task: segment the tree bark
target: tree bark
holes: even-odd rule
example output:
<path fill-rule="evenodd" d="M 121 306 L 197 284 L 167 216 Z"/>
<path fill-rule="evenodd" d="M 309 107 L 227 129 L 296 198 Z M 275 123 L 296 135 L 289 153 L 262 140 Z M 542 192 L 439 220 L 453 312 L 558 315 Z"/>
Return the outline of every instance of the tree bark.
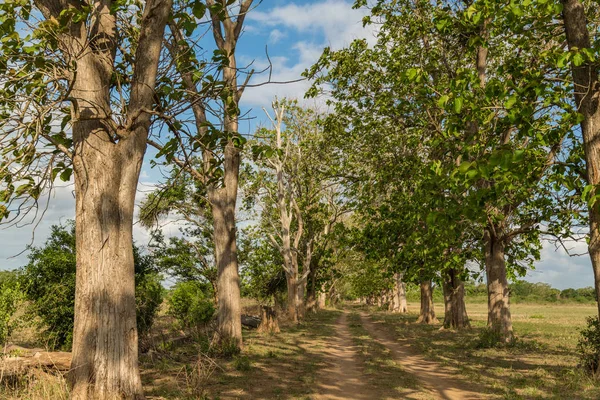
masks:
<path fill-rule="evenodd" d="M 89 34 L 82 24 L 81 37 L 72 39 L 67 47 L 73 52 L 67 57 L 75 57 L 76 72 L 72 90 L 72 125 L 74 148 L 73 160 L 76 200 L 76 253 L 77 263 L 72 362 L 68 377 L 72 399 L 144 399 L 138 365 L 138 340 L 136 324 L 133 246 L 132 231 L 135 195 L 150 126 L 150 116 L 145 110 L 151 108 L 164 29 L 171 7 L 171 0 L 149 0 L 146 4 L 141 24 L 132 80 L 126 127 L 114 131 L 110 103 L 110 85 L 116 48 L 116 29 L 115 16 L 109 12 L 105 3 L 96 2 Z M 70 36 L 77 31 L 75 26 L 70 28 Z M 89 51 L 76 51 L 79 47 Z"/>
<path fill-rule="evenodd" d="M 392 312 L 397 313 L 407 313 L 407 305 L 405 284 L 402 280 L 404 274 L 398 273 L 394 273 L 394 285 L 392 303 Z"/>
<path fill-rule="evenodd" d="M 308 278 L 308 287 L 306 299 L 306 309 L 310 312 L 316 312 L 318 307 L 317 300 L 317 292 L 316 271 L 316 267 L 313 265 L 311 268 Z"/>
<path fill-rule="evenodd" d="M 233 165 L 226 167 L 225 187 L 211 190 L 208 195 L 212 208 L 214 235 L 215 255 L 217 266 L 218 323 L 217 338 L 220 342 L 235 342 L 238 346 L 242 347 L 242 339 L 240 293 L 236 238 L 235 215 L 235 206 L 237 194 L 237 174 L 239 166 L 239 156 L 237 149 L 228 146 L 225 153 L 237 153 L 226 156 L 225 162 Z"/>
<path fill-rule="evenodd" d="M 296 300 L 296 308 L 299 321 L 304 318 L 306 309 L 305 298 L 306 279 L 299 280 L 297 285 Z"/>
<path fill-rule="evenodd" d="M 297 305 L 296 300 L 298 292 L 298 284 L 295 276 L 287 275 L 287 291 L 288 295 L 287 300 L 287 311 L 288 317 L 293 323 L 298 323 L 298 314 L 296 306 Z"/>
<path fill-rule="evenodd" d="M 513 332 L 509 301 L 509 292 L 504 255 L 505 250 L 503 242 L 496 237 L 493 233 L 495 231 L 500 231 L 500 227 L 493 228 L 487 228 L 484 235 L 485 249 L 485 260 L 488 294 L 488 327 L 497 333 L 503 342 L 509 342 L 513 340 Z"/>
<path fill-rule="evenodd" d="M 325 292 L 319 292 L 317 300 L 317 305 L 318 309 L 324 309 L 326 306 L 326 297 L 327 297 Z"/>
<path fill-rule="evenodd" d="M 448 272 L 443 284 L 445 307 L 444 328 L 464 329 L 470 327 L 470 324 L 467 313 L 464 298 L 464 282 L 459 278 L 456 270 L 450 269 Z"/>
<path fill-rule="evenodd" d="M 421 291 L 421 303 L 420 314 L 417 320 L 417 323 L 430 324 L 440 323 L 439 322 L 435 315 L 433 300 L 432 280 L 427 280 L 420 283 L 420 287 Z"/>
<path fill-rule="evenodd" d="M 586 61 L 581 66 L 572 66 L 575 102 L 584 118 L 581 124 L 586 163 L 586 173 L 587 183 L 595 187 L 591 194 L 598 194 L 598 185 L 600 185 L 600 88 L 598 84 L 599 67 L 597 63 Z M 563 17 L 567 41 L 569 49 L 591 49 L 590 35 L 584 7 L 580 0 L 562 0 L 563 6 Z M 600 208 L 598 202 L 588 208 L 590 229 L 588 249 L 594 273 L 594 280 L 597 299 L 600 300 Z M 599 319 L 600 317 L 600 302 L 597 301 Z"/>

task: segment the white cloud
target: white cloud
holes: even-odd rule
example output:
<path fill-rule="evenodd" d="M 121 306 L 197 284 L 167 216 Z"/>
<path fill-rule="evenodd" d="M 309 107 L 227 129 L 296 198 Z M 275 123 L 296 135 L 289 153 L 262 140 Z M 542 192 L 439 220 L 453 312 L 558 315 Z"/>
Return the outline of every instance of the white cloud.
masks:
<path fill-rule="evenodd" d="M 362 18 L 369 12 L 365 10 L 358 10 L 352 9 L 353 1 L 328 0 L 320 2 L 300 5 L 292 3 L 265 11 L 255 10 L 248 14 L 247 18 L 248 22 L 256 22 L 265 27 L 282 27 L 295 30 L 300 33 L 307 34 L 319 32 L 324 35 L 326 44 L 338 49 L 348 44 L 354 39 L 366 37 L 372 30 L 362 28 Z"/>
<path fill-rule="evenodd" d="M 273 29 L 269 35 L 269 42 L 270 44 L 274 44 L 278 42 L 287 36 L 287 34 L 283 32 L 278 29 Z"/>
<path fill-rule="evenodd" d="M 247 17 L 249 32 L 255 33 L 273 28 L 269 36 L 285 34 L 291 44 L 286 49 L 288 57 L 277 55 L 270 57 L 272 62 L 272 71 L 271 82 L 288 82 L 298 80 L 304 71 L 318 61 L 324 47 L 328 46 L 334 49 L 340 49 L 348 45 L 356 38 L 367 38 L 372 44 L 375 40 L 375 26 L 362 27 L 362 18 L 367 14 L 367 10 L 352 10 L 352 1 L 329 0 L 325 1 L 299 5 L 293 3 L 263 11 L 253 10 Z M 242 106 L 268 106 L 275 96 L 302 99 L 311 85 L 308 81 L 286 84 L 270 84 L 258 87 L 248 87 L 242 99 Z M 255 84 L 267 80 L 267 74 L 255 76 L 251 83 Z M 265 57 L 256 61 L 255 65 L 268 65 Z M 290 61 L 292 54 L 295 61 Z M 295 42 L 290 38 L 296 38 Z"/>
<path fill-rule="evenodd" d="M 593 272 L 589 256 L 587 253 L 587 246 L 584 241 L 569 243 L 567 247 L 571 256 L 561 247 L 556 248 L 555 245 L 549 242 L 544 242 L 544 246 L 541 253 L 541 259 L 536 265 L 536 269 L 527 273 L 526 280 L 533 282 L 545 282 L 558 289 L 586 287 L 589 286 L 594 286 Z"/>

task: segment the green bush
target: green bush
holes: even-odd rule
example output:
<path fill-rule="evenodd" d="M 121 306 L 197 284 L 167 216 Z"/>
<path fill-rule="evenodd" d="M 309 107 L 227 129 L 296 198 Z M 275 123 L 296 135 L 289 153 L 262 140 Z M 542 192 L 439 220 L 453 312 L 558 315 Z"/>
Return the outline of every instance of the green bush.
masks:
<path fill-rule="evenodd" d="M 175 317 L 183 327 L 188 328 L 202 326 L 211 320 L 215 313 L 215 308 L 211 298 L 207 295 L 208 289 L 206 285 L 197 281 L 186 281 L 177 283 L 168 299 L 169 309 L 169 313 Z"/>
<path fill-rule="evenodd" d="M 75 282 L 76 265 L 75 250 L 75 226 L 72 222 L 65 226 L 53 226 L 49 237 L 43 247 L 30 249 L 29 262 L 20 272 L 19 279 L 26 298 L 30 303 L 28 312 L 33 317 L 38 317 L 42 331 L 42 337 L 49 347 L 67 350 L 71 348 L 74 319 Z M 156 273 L 151 257 L 141 255 L 138 248 L 134 247 L 137 316 L 138 330 L 141 336 L 150 329 L 155 314 L 162 300 L 162 290 L 160 284 L 160 276 Z"/>
<path fill-rule="evenodd" d="M 0 344 L 4 344 L 9 336 L 13 328 L 12 317 L 16 310 L 18 305 L 22 299 L 23 295 L 18 284 L 14 278 L 9 277 L 5 274 L 0 281 Z"/>
<path fill-rule="evenodd" d="M 587 317 L 587 326 L 581 330 L 581 337 L 577 346 L 577 352 L 579 356 L 579 362 L 581 367 L 588 372 L 596 376 L 600 371 L 599 369 L 600 365 L 600 323 L 597 317 Z"/>
<path fill-rule="evenodd" d="M 485 328 L 480 331 L 475 347 L 481 349 L 486 349 L 490 348 L 499 347 L 502 343 L 502 339 L 501 334 L 497 331 L 489 328 Z"/>

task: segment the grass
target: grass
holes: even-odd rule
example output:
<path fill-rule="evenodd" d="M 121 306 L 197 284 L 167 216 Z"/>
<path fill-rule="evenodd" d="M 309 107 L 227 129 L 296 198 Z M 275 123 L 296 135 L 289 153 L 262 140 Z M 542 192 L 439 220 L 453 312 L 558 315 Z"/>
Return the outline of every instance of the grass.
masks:
<path fill-rule="evenodd" d="M 416 312 L 403 315 L 375 312 L 371 315 L 373 320 L 381 322 L 399 338 L 407 338 L 424 354 L 431 359 L 459 370 L 467 381 L 476 380 L 493 393 L 507 399 L 600 399 L 600 386 L 578 370 L 575 351 L 580 329 L 585 325 L 585 318 L 597 311 L 594 305 L 557 305 L 519 304 L 511 305 L 513 325 L 517 338 L 515 345 L 507 348 L 479 348 L 479 336 L 486 325 L 487 317 L 486 304 L 467 304 L 467 309 L 474 329 L 459 332 L 440 330 L 440 325 L 427 326 L 414 324 L 417 317 Z M 438 304 L 435 312 L 443 317 L 443 305 Z M 409 304 L 409 310 L 418 310 L 418 304 Z"/>
<path fill-rule="evenodd" d="M 144 356 L 141 360 L 142 378 L 146 395 L 152 399 L 218 399 L 225 398 L 248 399 L 308 399 L 313 392 L 318 371 L 324 364 L 324 359 L 320 354 L 326 344 L 326 340 L 334 334 L 334 324 L 339 315 L 339 311 L 328 310 L 317 314 L 312 314 L 300 325 L 282 325 L 282 333 L 271 335 L 259 334 L 254 331 L 244 331 L 244 349 L 241 355 L 228 359 L 208 359 L 199 353 L 200 349 L 198 345 L 191 343 L 176 347 L 163 355 Z M 197 361 L 204 358 L 204 362 Z"/>
<path fill-rule="evenodd" d="M 431 326 L 415 324 L 417 305 L 413 303 L 408 305 L 412 313 L 401 315 L 372 310 L 371 317 L 381 328 L 407 340 L 426 357 L 459 371 L 465 382 L 477 382 L 489 393 L 504 399 L 600 399 L 600 385 L 578 370 L 575 350 L 580 330 L 585 324 L 586 317 L 596 312 L 595 305 L 561 304 L 515 304 L 511 306 L 514 329 L 518 339 L 515 345 L 505 348 L 482 348 L 478 345 L 487 320 L 486 304 L 476 303 L 466 305 L 474 329 L 458 332 L 440 329 L 440 325 Z M 259 334 L 254 331 L 244 331 L 245 348 L 241 354 L 230 358 L 219 358 L 206 354 L 206 343 L 189 340 L 169 344 L 168 338 L 182 335 L 173 327 L 173 322 L 164 316 L 157 320 L 157 335 L 152 342 L 154 350 L 140 357 L 143 385 L 148 399 L 190 400 L 195 399 L 311 399 L 318 383 L 322 381 L 321 370 L 328 367 L 323 352 L 335 337 L 335 323 L 341 312 L 336 310 L 326 310 L 316 314 L 311 314 L 301 325 L 281 324 L 282 332 L 274 335 Z M 393 398 L 422 395 L 418 378 L 404 372 L 400 360 L 396 360 L 387 348 L 369 335 L 356 311 L 347 316 L 351 338 L 358 355 L 356 361 L 359 369 L 363 372 L 365 386 Z M 3 382 L 0 386 L 0 398 L 33 400 L 68 399 L 64 378 L 39 371 L 33 372 L 15 382 Z M 438 317 L 443 316 L 442 304 L 437 304 Z"/>

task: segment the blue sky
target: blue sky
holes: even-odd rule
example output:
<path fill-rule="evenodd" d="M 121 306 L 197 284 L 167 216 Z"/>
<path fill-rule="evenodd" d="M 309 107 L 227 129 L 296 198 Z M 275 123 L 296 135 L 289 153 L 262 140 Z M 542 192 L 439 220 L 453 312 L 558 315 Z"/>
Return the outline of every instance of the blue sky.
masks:
<path fill-rule="evenodd" d="M 362 37 L 372 40 L 374 36 L 373 28 L 363 28 L 361 20 L 367 11 L 351 9 L 352 1 L 335 0 L 317 1 L 299 1 L 265 0 L 248 14 L 245 29 L 238 45 L 238 65 L 253 63 L 255 69 L 260 70 L 268 65 L 265 50 L 266 45 L 273 65 L 272 81 L 289 81 L 298 79 L 303 71 L 317 60 L 324 46 L 330 46 L 335 49 L 343 47 L 354 39 Z M 72 186 L 64 185 L 56 189 L 44 219 L 36 229 L 33 239 L 33 226 L 13 227 L 0 231 L 0 269 L 18 268 L 26 263 L 26 253 L 17 256 L 31 241 L 36 245 L 43 244 L 51 225 L 74 217 L 74 204 Z M 593 286 L 593 274 L 588 256 L 569 257 L 563 249 L 556 250 L 553 244 L 546 243 L 542 252 L 542 259 L 537 265 L 536 270 L 529 272 L 526 279 L 535 282 L 546 282 L 558 288 Z M 273 85 L 247 89 L 242 100 L 242 110 L 249 110 L 253 120 L 239 124 L 242 134 L 252 133 L 256 125 L 264 122 L 262 107 L 268 107 L 275 96 L 301 99 L 310 83 L 301 82 L 287 85 Z M 157 170 L 152 170 L 146 161 L 142 173 L 137 201 L 139 202 L 158 180 L 160 175 Z M 148 240 L 148 233 L 137 225 L 134 230 L 135 240 L 143 246 Z M 585 243 L 570 244 L 573 253 L 585 253 Z M 267 80 L 267 74 L 254 77 L 252 84 Z M 306 104 L 322 106 L 323 100 L 309 100 Z M 176 234 L 176 226 L 168 225 L 166 234 Z M 153 152 L 149 152 L 146 159 L 150 160 Z"/>

